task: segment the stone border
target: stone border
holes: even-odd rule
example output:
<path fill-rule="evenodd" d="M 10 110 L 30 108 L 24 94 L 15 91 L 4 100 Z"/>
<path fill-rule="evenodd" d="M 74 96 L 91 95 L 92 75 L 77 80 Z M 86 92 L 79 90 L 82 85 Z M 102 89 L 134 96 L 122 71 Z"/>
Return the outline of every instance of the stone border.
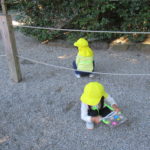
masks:
<path fill-rule="evenodd" d="M 135 43 L 119 44 L 112 44 L 105 42 L 93 41 L 95 42 L 90 42 L 90 46 L 92 49 L 101 50 L 111 50 L 126 51 L 128 50 L 133 51 L 131 50 L 136 50 L 144 52 L 148 54 L 150 54 L 150 44 Z M 64 40 L 56 40 L 48 42 L 49 47 L 50 46 L 59 47 L 68 48 L 72 48 L 74 47 L 72 43 L 68 42 L 67 42 Z"/>

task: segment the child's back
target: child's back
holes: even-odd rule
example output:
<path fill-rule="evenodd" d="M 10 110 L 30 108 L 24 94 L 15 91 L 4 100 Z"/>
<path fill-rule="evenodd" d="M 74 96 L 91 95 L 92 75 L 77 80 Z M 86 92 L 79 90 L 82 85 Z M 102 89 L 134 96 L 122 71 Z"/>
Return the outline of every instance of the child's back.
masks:
<path fill-rule="evenodd" d="M 92 50 L 90 47 L 89 48 L 88 41 L 83 38 L 80 38 L 76 43 L 75 41 L 74 46 L 78 47 L 78 53 L 76 57 L 76 61 L 72 63 L 74 64 L 73 65 L 74 69 L 77 69 L 77 71 L 75 71 L 76 75 L 80 76 L 84 76 L 91 75 L 91 72 L 94 71 L 94 55 Z"/>

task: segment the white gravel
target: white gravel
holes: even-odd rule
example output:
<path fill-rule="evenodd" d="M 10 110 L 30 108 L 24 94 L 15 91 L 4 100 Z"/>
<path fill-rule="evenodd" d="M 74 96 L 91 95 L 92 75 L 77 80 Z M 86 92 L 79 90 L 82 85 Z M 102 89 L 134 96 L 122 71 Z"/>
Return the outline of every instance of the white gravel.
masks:
<path fill-rule="evenodd" d="M 93 78 L 86 78 L 76 79 L 73 72 L 71 71 L 57 69 L 46 66 L 35 64 L 25 60 L 20 59 L 23 78 L 23 81 L 19 83 L 12 82 L 9 78 L 9 73 L 6 58 L 4 57 L 0 57 L 0 150 L 149 150 L 150 146 L 150 131 L 149 133 L 150 125 L 150 76 L 119 76 L 97 75 Z M 85 129 L 85 125 L 80 118 L 80 103 L 79 98 L 86 83 L 91 81 L 97 81 L 103 83 L 107 92 L 112 95 L 128 119 L 126 123 L 116 128 L 112 129 L 103 124 L 98 125 L 92 132 Z M 137 51 L 94 50 L 95 56 L 96 67 L 95 71 L 101 72 L 122 73 L 150 73 L 150 55 Z M 18 32 L 16 32 L 16 38 L 18 50 L 20 55 L 53 64 L 68 67 L 72 67 L 72 62 L 75 58 L 76 52 L 76 48 L 71 48 L 51 47 L 47 45 L 42 45 L 37 41 Z M 4 54 L 4 49 L 2 44 L 2 40 L 0 37 L 0 55 Z"/>

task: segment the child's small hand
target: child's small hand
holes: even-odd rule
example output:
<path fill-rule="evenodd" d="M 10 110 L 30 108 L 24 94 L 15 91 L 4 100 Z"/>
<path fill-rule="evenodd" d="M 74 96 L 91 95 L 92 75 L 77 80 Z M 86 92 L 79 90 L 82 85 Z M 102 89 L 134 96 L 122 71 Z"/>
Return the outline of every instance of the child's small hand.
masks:
<path fill-rule="evenodd" d="M 92 122 L 93 122 L 97 124 L 100 122 L 101 118 L 100 116 L 95 116 L 97 117 L 93 117 L 91 118 Z"/>
<path fill-rule="evenodd" d="M 112 107 L 113 108 L 115 112 L 120 112 L 121 111 L 119 107 L 115 104 L 113 104 Z"/>

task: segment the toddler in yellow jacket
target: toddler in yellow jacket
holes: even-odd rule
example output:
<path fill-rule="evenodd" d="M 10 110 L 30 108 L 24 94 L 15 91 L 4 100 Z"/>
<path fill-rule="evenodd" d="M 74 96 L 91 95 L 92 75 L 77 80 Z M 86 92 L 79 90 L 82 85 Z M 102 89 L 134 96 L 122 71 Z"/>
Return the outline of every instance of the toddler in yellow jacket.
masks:
<path fill-rule="evenodd" d="M 108 103 L 113 109 L 116 112 L 120 112 L 120 109 L 114 99 L 106 92 L 104 87 L 101 83 L 97 82 L 89 82 L 89 83 L 85 85 L 84 90 L 80 98 L 81 102 L 81 119 L 86 122 L 86 128 L 89 129 L 93 129 L 95 123 L 97 124 L 101 122 L 101 121 L 105 114 L 106 117 L 105 111 L 106 111 L 104 103 Z M 106 113 L 110 113 L 109 110 L 107 110 L 108 112 Z"/>
<path fill-rule="evenodd" d="M 81 38 L 75 42 L 74 45 L 75 46 L 78 48 L 78 53 L 76 57 L 76 59 L 77 60 L 73 61 L 73 68 L 76 69 L 75 74 L 77 78 L 80 78 L 82 76 L 86 76 L 93 77 L 92 71 L 93 73 L 94 69 L 94 54 L 91 48 L 89 47 L 88 42 L 86 39 L 82 38 Z"/>

